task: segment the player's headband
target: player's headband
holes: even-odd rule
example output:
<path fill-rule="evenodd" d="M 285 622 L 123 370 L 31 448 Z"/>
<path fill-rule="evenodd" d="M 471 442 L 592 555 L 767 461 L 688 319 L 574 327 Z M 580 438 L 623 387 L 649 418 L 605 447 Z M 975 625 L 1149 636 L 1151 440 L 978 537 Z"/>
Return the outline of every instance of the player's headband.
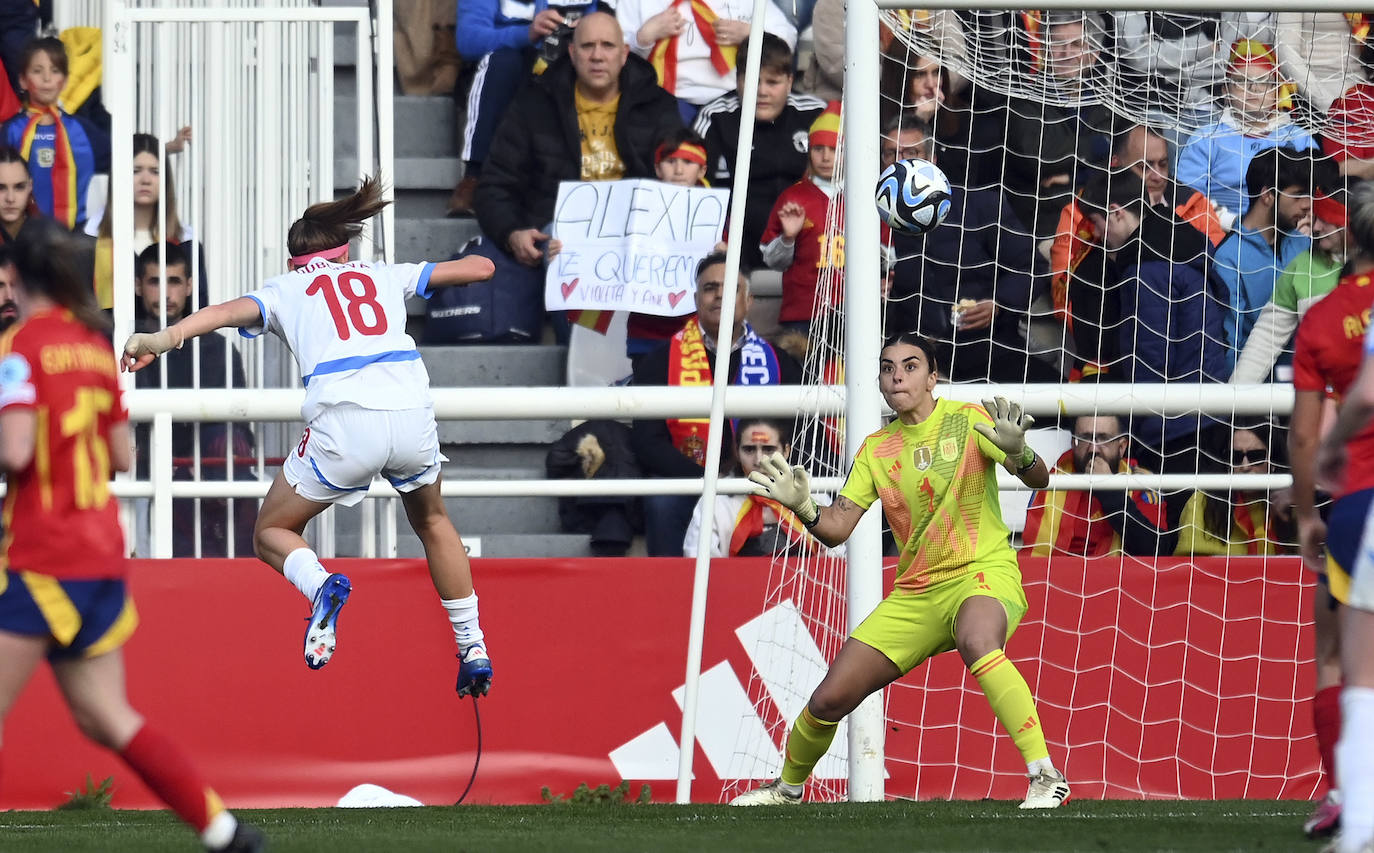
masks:
<path fill-rule="evenodd" d="M 316 259 L 331 260 L 331 261 L 343 256 L 348 251 L 349 245 L 346 243 L 339 246 L 311 253 L 291 256 L 289 260 L 295 266 L 299 267 L 304 266 Z"/>
<path fill-rule="evenodd" d="M 706 151 L 702 146 L 689 142 L 683 142 L 673 149 L 669 150 L 666 144 L 659 147 L 656 152 L 655 163 L 660 163 L 668 159 L 680 159 L 698 164 L 702 167 L 706 167 Z"/>

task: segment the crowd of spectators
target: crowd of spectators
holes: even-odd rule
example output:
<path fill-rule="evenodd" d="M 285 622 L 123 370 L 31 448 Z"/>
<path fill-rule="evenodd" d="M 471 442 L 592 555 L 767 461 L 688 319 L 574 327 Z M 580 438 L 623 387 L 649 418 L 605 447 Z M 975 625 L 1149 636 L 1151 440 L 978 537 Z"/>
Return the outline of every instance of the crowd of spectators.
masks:
<path fill-rule="evenodd" d="M 932 339 L 950 380 L 967 382 L 1283 382 L 1290 375 L 1292 337 L 1305 310 L 1347 274 L 1364 267 L 1346 238 L 1344 198 L 1351 183 L 1374 173 L 1374 87 L 1362 16 L 1337 13 L 900 11 L 886 16 L 880 41 L 883 164 L 916 156 L 940 165 L 954 189 L 946 223 L 929 236 L 883 233 L 885 331 L 916 331 Z M 690 176 L 685 182 L 732 187 L 738 152 L 745 64 L 750 39 L 763 39 L 741 256 L 746 271 L 768 266 L 783 271 L 782 327 L 805 336 L 835 301 L 817 305 L 820 278 L 842 275 L 845 248 L 821 232 L 842 201 L 835 180 L 838 123 L 832 118 L 844 84 L 843 3 L 768 4 L 762 22 L 747 9 L 721 1 L 621 0 L 613 6 L 458 2 L 459 48 L 475 64 L 477 78 L 467 91 L 466 142 L 477 141 L 465 181 L 482 231 L 536 275 L 559 246 L 546 230 L 558 181 L 659 176 L 664 151 L 676 152 Z M 1059 424 L 1074 439 L 1060 466 L 1165 473 L 1231 470 L 1228 442 L 1254 437 L 1265 445 L 1280 423 L 1241 425 L 1194 414 L 1166 418 L 1146 412 L 1083 436 L 1113 435 L 1105 447 L 1079 436 L 1078 424 Z M 1146 517 L 1163 533 L 1156 552 L 1228 541 L 1215 507 L 1237 496 L 1180 492 L 1093 510 L 1111 523 L 1093 534 L 1055 522 L 1049 541 L 1112 542 L 1135 551 Z M 677 321 L 637 319 L 628 353 L 636 360 L 635 381 L 659 382 Z M 662 439 L 640 456 L 645 471 L 687 471 Z M 794 52 L 809 21 L 813 39 L 806 57 Z"/>

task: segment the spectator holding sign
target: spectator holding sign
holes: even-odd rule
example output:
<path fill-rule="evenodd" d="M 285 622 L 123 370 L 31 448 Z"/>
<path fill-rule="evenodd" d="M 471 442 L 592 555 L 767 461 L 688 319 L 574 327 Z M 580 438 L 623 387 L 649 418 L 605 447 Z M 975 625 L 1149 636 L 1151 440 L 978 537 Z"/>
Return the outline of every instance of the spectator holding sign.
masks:
<path fill-rule="evenodd" d="M 658 86 L 653 69 L 645 60 L 630 54 L 615 16 L 598 12 L 581 17 L 575 29 L 568 57 L 555 62 L 517 94 L 498 127 L 476 191 L 477 218 L 483 232 L 512 263 L 497 262 L 497 278 L 517 277 L 525 267 L 527 280 L 542 291 L 543 266 L 559 185 L 563 181 L 596 181 L 653 176 L 653 148 L 667 132 L 682 125 L 674 98 Z"/>

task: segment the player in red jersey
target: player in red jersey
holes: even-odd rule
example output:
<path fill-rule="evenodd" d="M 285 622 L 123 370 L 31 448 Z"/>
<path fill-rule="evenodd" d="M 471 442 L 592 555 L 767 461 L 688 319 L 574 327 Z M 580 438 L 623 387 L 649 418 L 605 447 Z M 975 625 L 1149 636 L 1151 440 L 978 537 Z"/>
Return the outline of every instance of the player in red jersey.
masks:
<path fill-rule="evenodd" d="M 1340 631 L 1341 676 L 1345 679 L 1340 698 L 1342 725 L 1334 756 L 1344 805 L 1338 849 L 1343 853 L 1374 850 L 1374 656 L 1369 653 L 1374 647 L 1374 524 L 1370 524 L 1370 509 L 1374 502 L 1374 353 L 1374 339 L 1364 334 L 1363 353 L 1356 371 L 1349 349 L 1343 349 L 1344 359 L 1332 374 L 1332 387 L 1343 392 L 1340 413 L 1318 449 L 1315 469 L 1316 483 L 1338 497 L 1328 517 L 1327 567 L 1331 592 L 1345 606 Z M 1371 281 L 1344 283 L 1309 311 L 1299 329 L 1299 353 L 1306 347 L 1330 346 L 1344 338 L 1354 341 L 1369 321 Z M 1363 181 L 1350 191 L 1348 204 L 1350 235 L 1361 256 L 1374 259 L 1374 185 Z M 1323 341 L 1315 340 L 1319 309 L 1326 315 L 1339 306 L 1343 308 L 1336 327 L 1326 326 Z M 1305 557 L 1313 557 L 1319 529 L 1310 520 L 1300 529 Z M 1363 295 L 1362 301 L 1341 303 L 1358 293 Z M 1295 361 L 1295 379 L 1300 368 Z"/>
<path fill-rule="evenodd" d="M 1331 835 L 1339 826 L 1341 807 L 1334 756 L 1341 729 L 1340 704 L 1341 685 L 1338 600 L 1330 590 L 1322 548 L 1328 530 L 1316 507 L 1314 465 L 1325 403 L 1329 393 L 1337 399 L 1343 397 L 1359 371 L 1370 307 L 1374 305 L 1374 262 L 1359 254 L 1348 263 L 1349 273 L 1342 277 L 1333 291 L 1313 306 L 1304 317 L 1297 333 L 1294 372 L 1295 401 L 1289 440 L 1295 509 L 1303 557 L 1308 566 L 1320 574 L 1319 588 L 1314 607 L 1316 659 L 1316 680 L 1313 704 L 1313 725 L 1330 791 L 1303 826 L 1309 837 Z M 1354 491 L 1374 486 L 1374 459 L 1362 453 L 1355 456 L 1347 490 Z M 1343 552 L 1357 543 L 1349 531 L 1340 531 L 1346 541 L 1332 552 Z M 1367 447 L 1374 434 L 1363 440 Z"/>
<path fill-rule="evenodd" d="M 112 470 L 128 471 L 132 456 L 131 434 L 117 381 L 117 362 L 104 332 L 106 323 L 88 283 L 68 264 L 77 251 L 55 232 L 8 247 L 1 264 L 11 264 L 21 322 L 0 338 L 0 466 L 9 476 L 4 506 L 5 535 L 0 563 L 0 720 L 6 715 L 42 658 L 46 656 L 78 727 L 89 739 L 119 754 L 142 781 L 198 832 L 207 850 L 252 851 L 264 849 L 261 833 L 238 823 L 180 750 L 128 704 L 121 647 L 137 626 L 138 616 L 125 584 L 125 544 L 109 482 Z"/>

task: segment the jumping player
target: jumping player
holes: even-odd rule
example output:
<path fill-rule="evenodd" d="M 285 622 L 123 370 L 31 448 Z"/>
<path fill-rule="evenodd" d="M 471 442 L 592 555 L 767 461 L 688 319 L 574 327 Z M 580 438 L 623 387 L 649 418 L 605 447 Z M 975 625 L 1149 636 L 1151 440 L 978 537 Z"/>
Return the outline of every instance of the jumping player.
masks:
<path fill-rule="evenodd" d="M 180 750 L 128 703 L 122 647 L 137 626 L 138 616 L 125 584 L 126 562 L 123 534 L 108 484 L 112 470 L 129 471 L 132 455 L 131 435 L 117 382 L 116 359 L 105 336 L 105 318 L 96 306 L 90 284 L 68 264 L 75 253 L 69 239 L 44 233 L 0 250 L 0 264 L 14 263 L 15 298 L 22 321 L 0 339 L 0 466 L 9 476 L 4 504 L 5 536 L 0 567 L 0 720 L 6 715 L 43 657 L 47 658 L 77 725 L 89 739 L 118 754 L 152 791 L 198 833 L 209 851 L 256 851 L 264 848 L 261 833 L 238 823 Z"/>
<path fill-rule="evenodd" d="M 1048 468 L 1023 438 L 1034 419 L 1000 397 L 978 406 L 933 397 L 939 373 L 933 343 L 905 333 L 889 338 L 880 354 L 879 390 L 898 418 L 866 439 L 834 504 L 821 508 L 810 494 L 809 477 L 803 466 L 789 466 L 780 453 L 764 460 L 750 477 L 760 493 L 792 509 L 818 540 L 832 548 L 847 540 L 867 509 L 879 498 L 901 551 L 893 590 L 849 637 L 796 721 L 787 740 L 781 778 L 732 800 L 733 806 L 800 803 L 804 783 L 833 740 L 837 724 L 867 697 L 939 653 L 956 648 L 1027 763 L 1030 782 L 1023 809 L 1055 808 L 1069 799 L 1070 787 L 1050 759 L 1032 693 L 1003 648 L 1028 607 L 1016 558 L 1000 513 L 995 467 L 998 463 L 1032 489 L 1049 485 Z"/>
<path fill-rule="evenodd" d="M 424 546 L 432 581 L 453 626 L 460 663 L 456 689 L 459 695 L 486 695 L 493 672 L 478 619 L 478 604 L 464 547 L 446 512 L 440 492 L 440 454 L 428 376 L 414 342 L 405 332 L 405 298 L 413 294 L 428 298 L 435 288 L 487 280 L 495 271 L 489 259 L 474 257 L 439 263 L 389 265 L 349 261 L 349 241 L 361 233 L 361 224 L 385 208 L 380 181 L 372 176 L 347 198 L 313 205 L 288 230 L 291 272 L 271 279 L 255 292 L 199 311 L 158 332 L 132 335 L 124 347 L 123 368 L 134 372 L 190 338 L 225 327 L 238 327 L 246 338 L 270 330 L 285 342 L 297 360 L 307 391 L 301 414 L 308 426 L 294 452 L 289 453 L 260 510 L 254 533 L 256 555 L 289 580 L 313 605 L 305 637 L 305 661 L 314 670 L 326 665 L 335 650 L 337 618 L 352 589 L 348 577 L 327 571 L 301 535 L 308 521 L 333 504 L 350 506 L 362 501 L 374 476 L 381 473 L 399 490 L 410 524 Z"/>
<path fill-rule="evenodd" d="M 1316 466 L 1317 484 L 1340 497 L 1333 505 L 1327 523 L 1328 576 L 1331 593 L 1345 606 L 1340 633 L 1341 673 L 1345 682 L 1341 692 L 1341 732 L 1334 756 L 1343 804 L 1340 838 L 1334 848 L 1343 853 L 1374 850 L 1374 656 L 1369 653 L 1374 647 L 1374 524 L 1370 521 L 1374 498 L 1374 471 L 1369 464 L 1374 444 L 1374 339 L 1365 333 L 1363 358 L 1353 381 L 1347 387 L 1337 420 L 1318 448 Z M 1374 254 L 1374 185 L 1362 182 L 1351 188 L 1348 205 L 1351 236 L 1362 254 Z M 1298 336 L 1317 310 L 1337 295 L 1336 291 L 1309 311 Z M 1355 318 L 1361 324 L 1367 322 L 1363 313 Z"/>

